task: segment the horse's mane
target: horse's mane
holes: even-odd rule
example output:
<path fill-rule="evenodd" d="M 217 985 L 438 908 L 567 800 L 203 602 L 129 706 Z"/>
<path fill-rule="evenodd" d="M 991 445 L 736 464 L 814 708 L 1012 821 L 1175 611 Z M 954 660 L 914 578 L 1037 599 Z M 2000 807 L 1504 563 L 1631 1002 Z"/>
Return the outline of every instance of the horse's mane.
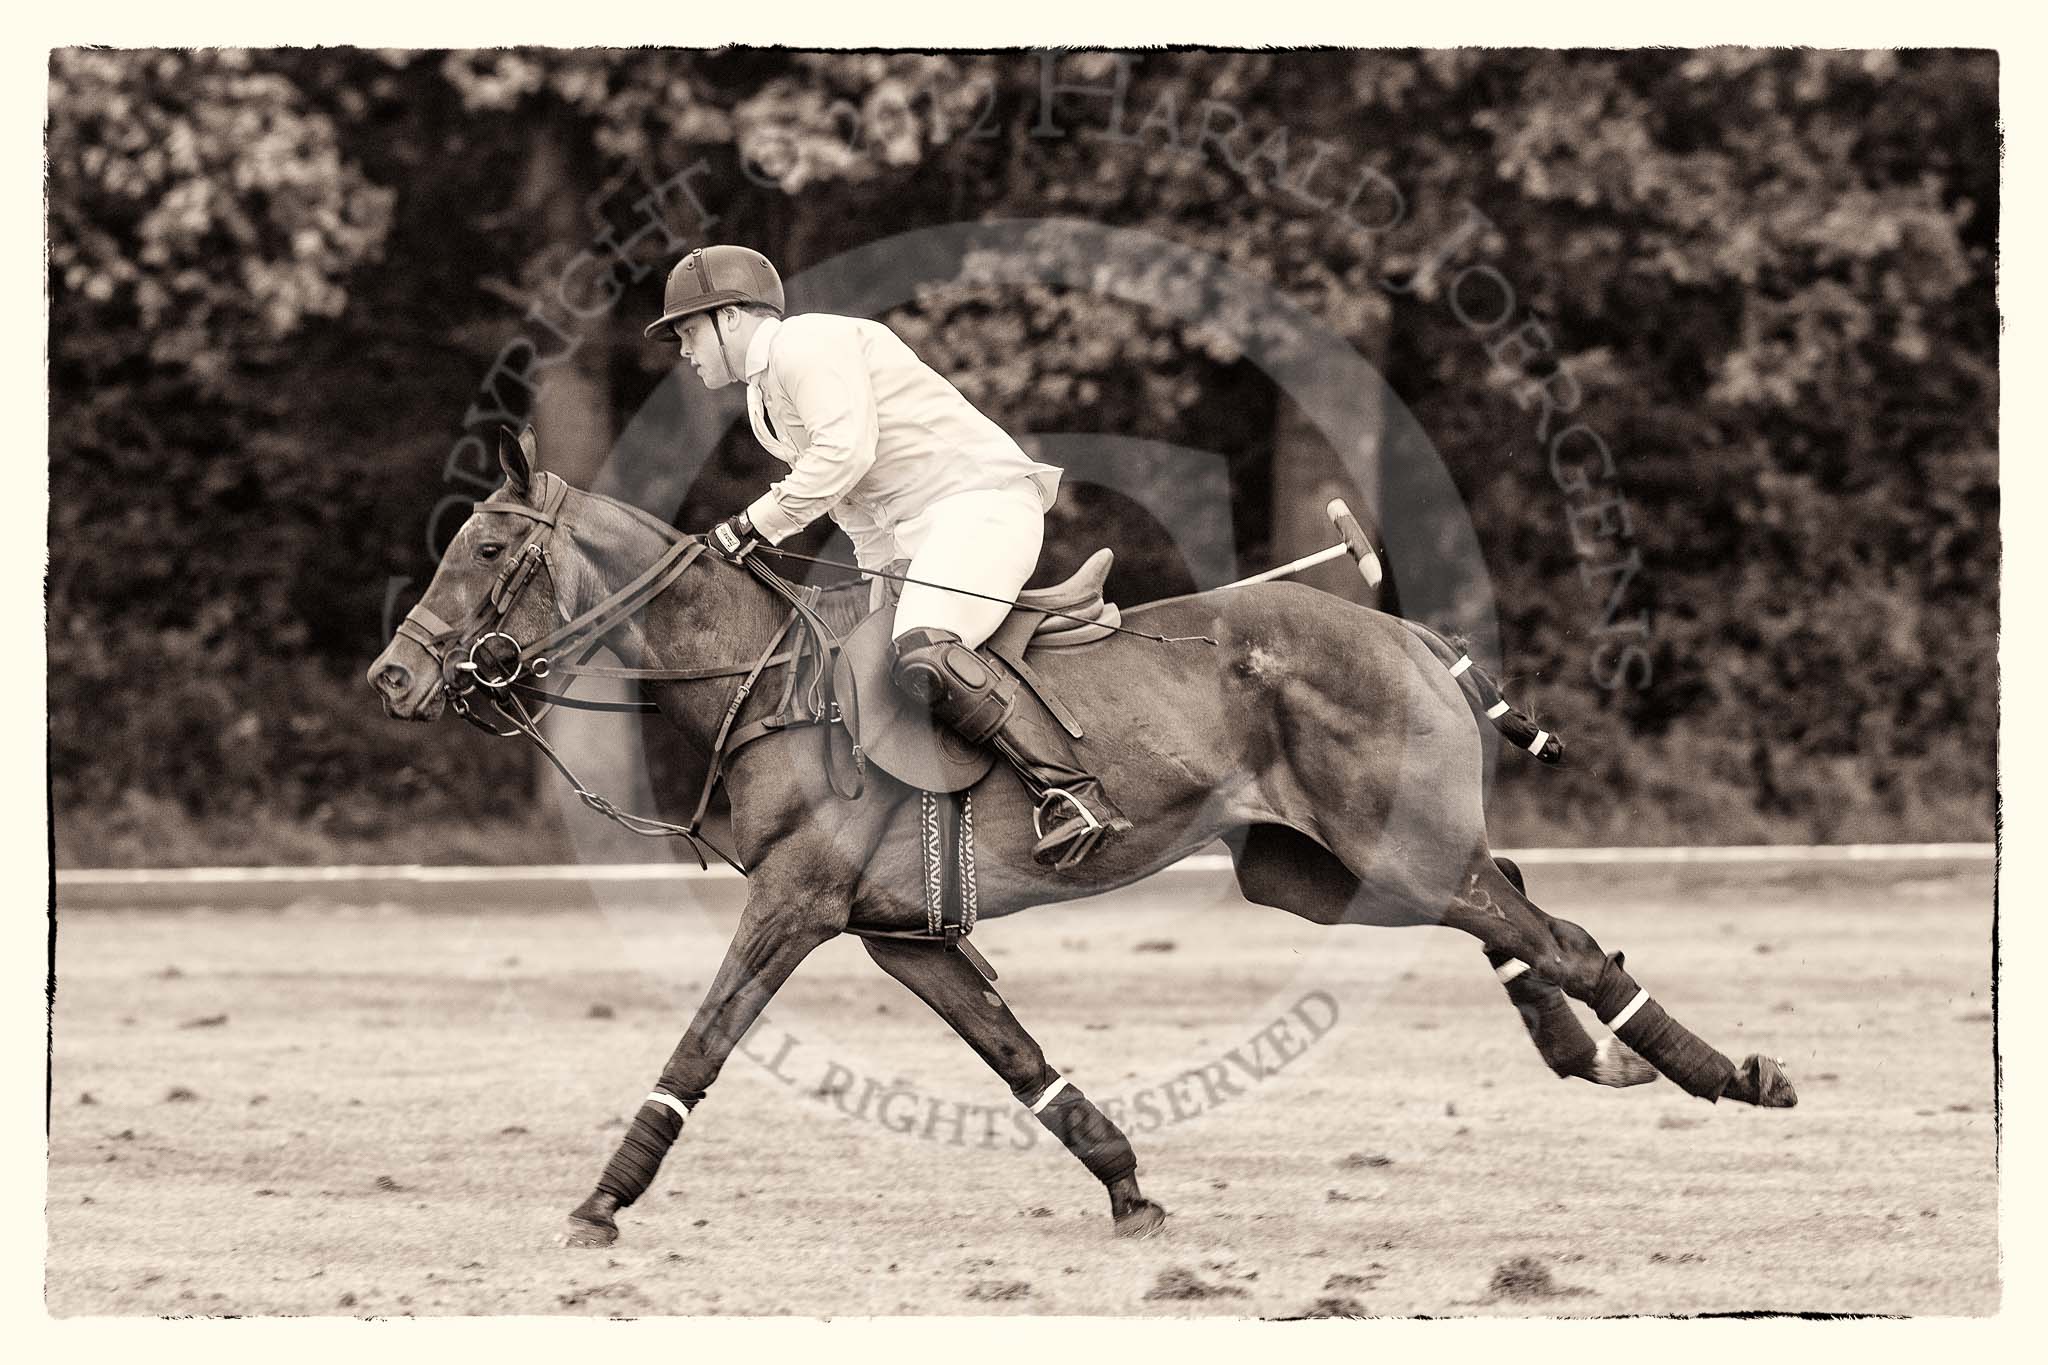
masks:
<path fill-rule="evenodd" d="M 688 538 L 691 533 L 684 532 L 665 519 L 625 499 L 569 484 L 564 479 L 570 497 L 584 499 L 617 511 L 655 531 L 670 543 Z M 535 477 L 561 478 L 544 471 Z"/>

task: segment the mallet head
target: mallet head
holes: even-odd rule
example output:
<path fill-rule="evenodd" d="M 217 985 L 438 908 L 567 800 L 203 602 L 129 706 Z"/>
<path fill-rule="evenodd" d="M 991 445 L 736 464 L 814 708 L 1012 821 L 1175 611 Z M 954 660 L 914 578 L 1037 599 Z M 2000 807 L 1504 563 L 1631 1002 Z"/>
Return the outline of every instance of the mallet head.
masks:
<path fill-rule="evenodd" d="M 1352 556 L 1357 562 L 1364 580 L 1369 587 L 1377 588 L 1382 580 L 1382 569 L 1378 556 L 1357 520 L 1342 498 L 1330 500 L 1325 511 L 1341 535 Z"/>

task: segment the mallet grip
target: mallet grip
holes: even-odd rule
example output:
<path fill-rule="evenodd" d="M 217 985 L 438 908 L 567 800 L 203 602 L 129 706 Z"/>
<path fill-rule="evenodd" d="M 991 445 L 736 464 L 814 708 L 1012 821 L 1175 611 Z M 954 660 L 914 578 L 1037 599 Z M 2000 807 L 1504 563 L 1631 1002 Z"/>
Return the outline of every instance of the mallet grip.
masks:
<path fill-rule="evenodd" d="M 1326 511 L 1333 524 L 1342 536 L 1346 546 L 1357 563 L 1365 582 L 1370 587 L 1377 588 L 1382 580 L 1382 568 L 1378 556 L 1357 520 L 1340 497 L 1328 502 Z"/>

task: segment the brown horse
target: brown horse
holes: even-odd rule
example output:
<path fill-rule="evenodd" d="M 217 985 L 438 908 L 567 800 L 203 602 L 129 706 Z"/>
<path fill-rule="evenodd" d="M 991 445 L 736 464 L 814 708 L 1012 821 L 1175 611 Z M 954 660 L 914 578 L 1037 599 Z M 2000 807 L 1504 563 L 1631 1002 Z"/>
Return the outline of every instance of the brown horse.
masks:
<path fill-rule="evenodd" d="M 974 788 L 982 918 L 1125 887 L 1220 839 L 1230 848 L 1244 896 L 1320 923 L 1452 926 L 1479 939 L 1556 1072 L 1618 1086 L 1660 1072 L 1697 1096 L 1782 1108 L 1796 1097 L 1771 1059 L 1753 1056 L 1738 1067 L 1674 1021 L 1584 929 L 1541 912 L 1488 848 L 1482 808 L 1482 750 L 1475 697 L 1447 668 L 1455 656 L 1427 630 L 1298 584 L 1270 583 L 1156 602 L 1126 612 L 1125 623 L 1183 642 L 1162 643 L 1118 637 L 1032 657 L 1035 669 L 1083 721 L 1083 754 L 1136 825 L 1072 870 L 1052 871 L 1032 861 L 1032 801 L 1004 767 Z M 568 1216 L 567 1245 L 608 1245 L 617 1238 L 616 1211 L 638 1199 L 737 1042 L 812 948 L 847 930 L 924 930 L 916 792 L 874 772 L 857 800 L 830 787 L 827 726 L 789 730 L 734 753 L 726 776 L 737 856 L 748 868 L 746 909 L 707 995 L 591 1195 Z M 534 473 L 531 433 L 501 451 L 507 483 L 479 505 L 447 550 L 414 618 L 465 625 L 400 632 L 368 670 L 390 716 L 424 722 L 443 714 L 462 652 L 489 631 L 517 647 L 610 600 L 675 548 L 676 534 L 639 510 Z M 1165 1212 L 1140 1194 L 1128 1139 L 1060 1075 L 967 956 L 940 940 L 863 938 L 874 960 L 942 1016 L 1107 1188 L 1118 1233 L 1156 1232 Z M 774 687 L 734 699 L 734 678 L 784 630 L 788 608 L 742 567 L 697 554 L 674 581 L 607 629 L 606 641 L 629 666 L 680 669 L 735 663 L 721 678 L 645 684 L 665 718 L 708 754 L 729 717 L 757 715 Z M 1564 1000 L 1586 1003 L 1616 1034 L 1596 1048 Z"/>

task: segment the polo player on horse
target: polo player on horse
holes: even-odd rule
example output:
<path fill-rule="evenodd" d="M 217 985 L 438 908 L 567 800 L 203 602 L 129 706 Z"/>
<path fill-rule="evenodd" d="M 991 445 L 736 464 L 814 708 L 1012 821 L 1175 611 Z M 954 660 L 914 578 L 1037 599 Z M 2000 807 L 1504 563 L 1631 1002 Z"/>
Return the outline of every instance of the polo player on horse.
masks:
<path fill-rule="evenodd" d="M 661 315 L 645 335 L 672 338 L 708 390 L 745 382 L 753 434 L 790 472 L 754 502 L 713 528 L 710 547 L 737 563 L 760 542 L 777 545 L 826 514 L 848 535 L 862 570 L 896 566 L 906 582 L 893 617 L 893 683 L 951 730 L 976 745 L 990 745 L 1013 765 L 1038 803 L 1037 862 L 1067 867 L 1086 857 L 1106 834 L 1131 828 L 1096 777 L 1082 770 L 1067 735 L 1034 707 L 1018 705 L 975 651 L 994 633 L 1036 566 L 1062 470 L 1034 460 L 881 322 L 822 313 L 785 316 L 784 285 L 771 262 L 749 248 L 720 244 L 692 251 L 669 273 Z"/>
<path fill-rule="evenodd" d="M 829 801 L 836 738 L 818 714 L 792 728 L 752 691 L 767 668 L 801 664 L 781 643 L 809 608 L 752 557 L 828 512 L 851 535 L 864 572 L 906 557 L 915 573 L 889 626 L 894 681 L 968 739 L 991 742 L 1024 774 L 1024 790 L 995 782 L 986 794 L 1012 814 L 992 823 L 978 890 L 985 918 L 1117 889 L 1223 839 L 1245 898 L 1321 924 L 1443 925 L 1477 938 L 1552 1072 L 1620 1088 L 1663 1074 L 1697 1097 L 1788 1109 L 1798 1098 L 1777 1061 L 1754 1053 L 1739 1065 L 1678 1022 L 1587 930 L 1538 908 L 1486 838 L 1482 726 L 1490 725 L 1547 763 L 1559 757 L 1556 739 L 1506 702 L 1487 670 L 1429 629 L 1298 584 L 1252 581 L 1135 608 L 1145 626 L 1087 649 L 1045 651 L 1045 676 L 1082 696 L 1100 737 L 1095 752 L 1143 823 L 1129 821 L 1077 762 L 1064 728 L 1046 729 L 978 653 L 1034 567 L 1060 471 L 1034 462 L 881 324 L 821 313 L 784 319 L 782 284 L 765 258 L 738 247 L 694 251 L 670 276 L 659 321 L 710 388 L 747 380 L 754 431 L 791 473 L 705 538 L 540 470 L 532 430 L 500 443 L 506 484 L 478 505 L 367 677 L 394 718 L 426 722 L 451 705 L 488 730 L 534 741 L 592 807 L 636 832 L 691 838 L 750 697 L 754 731 L 807 737 L 749 749 L 728 785 L 748 902 L 704 999 L 589 1196 L 568 1216 L 565 1245 L 602 1248 L 618 1240 L 617 1213 L 644 1196 L 689 1116 L 769 1002 L 811 950 L 845 932 L 948 1023 L 1107 1190 L 1118 1235 L 1151 1236 L 1167 1215 L 1138 1189 L 1135 1151 L 1114 1120 L 1055 1069 L 957 939 L 932 929 L 927 900 L 907 890 L 929 880 L 921 807 L 901 780 L 860 799 Z M 697 818 L 685 827 L 622 811 L 574 780 L 528 708 L 570 702 L 544 679 L 631 676 L 653 684 L 653 707 L 713 757 Z M 1203 668 L 1123 643 L 1123 636 L 1209 645 Z M 1071 868 L 1114 830 L 1123 835 L 1073 877 L 1048 877 L 1033 861 Z M 1596 1043 L 1568 1002 L 1586 1005 L 1611 1033 Z M 623 667 L 586 666 L 589 647 L 609 642 Z M 710 591 L 669 591 L 694 564 Z M 720 656 L 745 641 L 754 664 Z M 1020 824 L 1035 801 L 1037 845 Z"/>

